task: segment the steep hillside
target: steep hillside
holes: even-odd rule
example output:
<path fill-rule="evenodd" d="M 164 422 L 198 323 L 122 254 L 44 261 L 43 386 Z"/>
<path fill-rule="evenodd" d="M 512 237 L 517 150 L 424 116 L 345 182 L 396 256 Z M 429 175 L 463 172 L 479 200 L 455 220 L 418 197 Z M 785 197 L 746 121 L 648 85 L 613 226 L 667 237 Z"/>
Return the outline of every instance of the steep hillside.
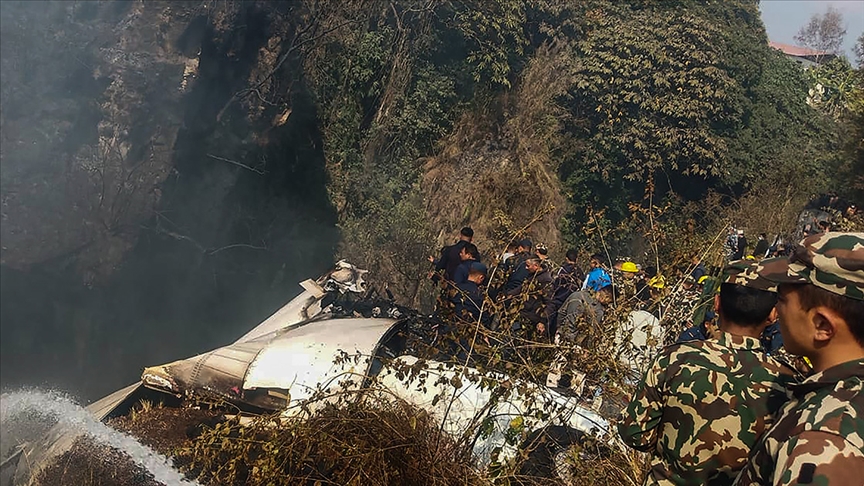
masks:
<path fill-rule="evenodd" d="M 296 283 L 343 257 L 368 269 L 403 302 L 423 307 L 429 304 L 426 257 L 451 240 L 460 226 L 474 225 L 481 250 L 489 260 L 512 238 L 526 236 L 548 245 L 557 259 L 570 244 L 588 252 L 606 246 L 612 254 L 631 254 L 667 264 L 709 243 L 718 229 L 747 208 L 771 208 L 749 230 L 782 232 L 810 192 L 846 189 L 850 167 L 837 121 L 806 103 L 811 79 L 768 45 L 755 0 L 653 2 L 486 0 L 426 2 L 373 0 L 260 2 L 3 2 L 0 50 L 3 80 L 0 95 L 2 222 L 2 377 L 4 385 L 47 381 L 93 397 L 130 381 L 143 364 L 164 361 L 224 343 L 265 317 L 298 290 Z M 744 194 L 752 195 L 750 207 L 734 203 Z M 641 227 L 649 223 L 654 233 L 650 242 Z"/>

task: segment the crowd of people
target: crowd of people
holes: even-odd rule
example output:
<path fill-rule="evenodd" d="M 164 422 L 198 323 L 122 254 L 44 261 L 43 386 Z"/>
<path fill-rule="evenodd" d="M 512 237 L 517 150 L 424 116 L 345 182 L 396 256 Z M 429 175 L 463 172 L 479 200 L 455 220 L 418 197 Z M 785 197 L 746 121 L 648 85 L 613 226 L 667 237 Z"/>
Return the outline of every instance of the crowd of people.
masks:
<path fill-rule="evenodd" d="M 492 329 L 500 329 L 501 317 L 496 311 L 504 310 L 507 315 L 518 315 L 507 331 L 519 331 L 538 341 L 554 342 L 562 330 L 566 336 L 573 333 L 568 327 L 574 323 L 576 316 L 589 317 L 598 322 L 602 321 L 603 309 L 617 300 L 635 300 L 640 305 L 648 305 L 665 286 L 665 280 L 652 268 L 643 269 L 631 261 L 623 261 L 609 268 L 604 257 L 600 253 L 590 256 L 585 270 L 576 263 L 579 256 L 576 250 L 566 251 L 564 264 L 557 265 L 549 257 L 547 246 L 541 244 L 535 245 L 527 238 L 514 242 L 499 256 L 491 269 L 481 261 L 480 253 L 473 241 L 473 231 L 469 226 L 460 230 L 459 241 L 442 249 L 439 258 L 429 257 L 436 269 L 429 276 L 441 285 L 442 292 L 437 311 L 442 314 L 474 321 L 479 320 Z M 491 304 L 483 309 L 484 300 Z M 613 286 L 613 278 L 619 281 Z"/>
<path fill-rule="evenodd" d="M 470 228 L 462 228 L 458 242 L 443 249 L 438 259 L 430 257 L 436 269 L 430 276 L 442 286 L 437 311 L 444 317 L 476 322 L 497 333 L 570 349 L 592 349 L 609 310 L 640 309 L 656 314 L 673 339 L 651 361 L 618 423 L 620 436 L 630 447 L 651 453 L 651 465 L 644 484 L 682 485 L 821 484 L 846 485 L 864 483 L 864 234 L 832 232 L 830 225 L 817 225 L 800 244 L 786 245 L 761 233 L 750 251 L 744 232 L 731 227 L 725 245 L 727 264 L 717 276 L 698 257 L 676 270 L 674 290 L 667 287 L 665 278 L 655 268 L 643 267 L 627 259 L 609 265 L 602 254 L 591 255 L 583 269 L 576 250 L 567 251 L 562 266 L 551 262 L 547 248 L 525 239 L 516 242 L 489 267 L 482 262 Z M 547 382 L 548 386 L 569 387 L 570 373 L 555 373 L 558 382 Z"/>
<path fill-rule="evenodd" d="M 629 446 L 651 453 L 651 467 L 644 484 L 788 485 L 799 484 L 843 485 L 864 484 L 864 260 L 864 233 L 818 232 L 791 248 L 788 256 L 756 261 L 739 260 L 727 266 L 716 302 L 719 316 L 717 334 L 701 339 L 688 339 L 662 349 L 640 382 L 618 425 L 621 437 Z M 800 370 L 769 351 L 762 339 L 767 328 L 778 323 L 784 346 L 790 354 L 805 357 L 811 369 Z"/>

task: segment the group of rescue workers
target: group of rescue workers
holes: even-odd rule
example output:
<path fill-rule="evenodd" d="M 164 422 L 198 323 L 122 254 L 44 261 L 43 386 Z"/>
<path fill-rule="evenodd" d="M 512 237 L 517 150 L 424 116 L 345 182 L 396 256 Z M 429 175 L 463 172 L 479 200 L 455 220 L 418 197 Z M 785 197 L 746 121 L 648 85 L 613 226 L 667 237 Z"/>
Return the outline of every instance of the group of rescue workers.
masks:
<path fill-rule="evenodd" d="M 443 248 L 430 275 L 442 288 L 436 312 L 446 319 L 477 322 L 498 333 L 558 346 L 591 349 L 593 331 L 603 325 L 604 312 L 619 305 L 654 313 L 670 338 L 653 358 L 617 423 L 620 436 L 631 448 L 652 453 L 645 484 L 678 485 L 788 485 L 797 484 L 864 485 L 864 233 L 818 232 L 787 248 L 757 244 L 758 256 L 743 258 L 737 250 L 744 235 L 730 229 L 726 264 L 719 276 L 711 276 L 697 256 L 689 265 L 677 269 L 678 283 L 671 292 L 656 268 L 644 268 L 626 259 L 608 267 L 602 254 L 591 255 L 585 273 L 577 264 L 578 252 L 569 250 L 561 267 L 551 264 L 547 248 L 523 238 L 498 257 L 493 270 L 483 264 L 470 227 L 462 228 L 457 243 Z"/>

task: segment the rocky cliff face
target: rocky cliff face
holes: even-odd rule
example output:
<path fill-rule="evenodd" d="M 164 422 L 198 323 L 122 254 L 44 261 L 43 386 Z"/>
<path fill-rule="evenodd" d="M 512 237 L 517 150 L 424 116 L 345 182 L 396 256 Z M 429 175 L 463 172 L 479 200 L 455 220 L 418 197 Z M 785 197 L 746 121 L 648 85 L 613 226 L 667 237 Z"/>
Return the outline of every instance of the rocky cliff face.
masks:
<path fill-rule="evenodd" d="M 133 3 L 50 2 L 37 6 L 17 2 L 4 5 L 2 55 L 3 191 L 2 263 L 17 268 L 72 255 L 86 282 L 109 275 L 134 244 L 140 228 L 160 201 L 159 188 L 171 171 L 173 150 L 183 119 L 181 100 L 196 70 L 197 52 L 188 57 L 174 46 L 182 34 L 192 9 Z"/>
<path fill-rule="evenodd" d="M 128 382 L 143 363 L 189 354 L 240 335 L 299 290 L 296 282 L 329 266 L 336 242 L 335 219 L 326 194 L 323 156 L 314 107 L 302 88 L 289 82 L 258 85 L 274 70 L 282 52 L 291 6 L 235 2 L 3 2 L 0 105 L 0 171 L 3 298 L 3 385 L 46 381 L 94 396 Z"/>

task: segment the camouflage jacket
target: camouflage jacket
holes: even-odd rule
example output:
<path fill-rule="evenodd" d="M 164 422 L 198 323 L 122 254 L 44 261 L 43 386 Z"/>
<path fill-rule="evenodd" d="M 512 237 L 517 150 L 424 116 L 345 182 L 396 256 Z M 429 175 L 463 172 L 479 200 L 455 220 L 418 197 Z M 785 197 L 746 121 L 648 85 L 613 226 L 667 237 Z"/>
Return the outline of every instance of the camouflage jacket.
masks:
<path fill-rule="evenodd" d="M 845 486 L 864 484 L 864 396 L 864 360 L 856 360 L 833 367 L 811 376 L 801 383 L 790 387 L 791 399 L 783 408 L 775 425 L 754 449 L 749 462 L 736 481 L 735 485 L 793 485 L 804 484 Z"/>
<path fill-rule="evenodd" d="M 751 448 L 772 423 L 772 418 L 787 399 L 786 385 L 795 381 L 794 371 L 766 354 L 756 338 L 721 333 L 716 340 L 683 342 L 666 347 L 657 356 L 636 389 L 632 400 L 619 419 L 618 430 L 625 443 L 638 450 L 653 452 L 645 485 L 729 485 L 745 465 Z"/>

